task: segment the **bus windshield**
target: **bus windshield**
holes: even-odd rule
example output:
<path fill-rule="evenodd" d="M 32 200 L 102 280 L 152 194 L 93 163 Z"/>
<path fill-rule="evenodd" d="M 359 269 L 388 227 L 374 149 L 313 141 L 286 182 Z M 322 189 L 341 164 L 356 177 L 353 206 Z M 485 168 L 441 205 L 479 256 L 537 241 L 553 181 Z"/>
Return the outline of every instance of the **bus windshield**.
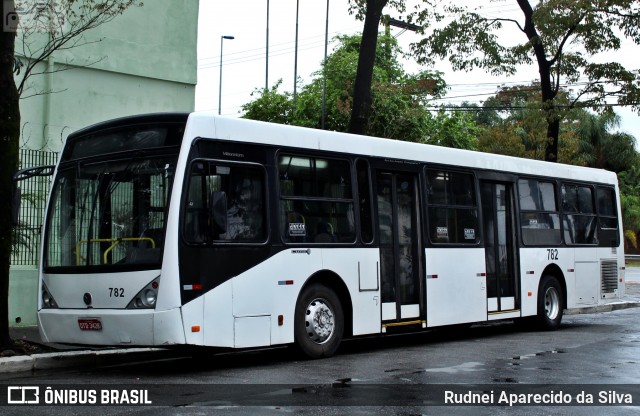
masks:
<path fill-rule="evenodd" d="M 177 157 L 158 156 L 150 157 L 138 152 L 136 157 L 109 161 L 68 163 L 61 167 L 55 181 L 45 232 L 44 268 L 77 268 L 95 267 L 117 270 L 124 268 L 160 267 L 169 194 Z"/>

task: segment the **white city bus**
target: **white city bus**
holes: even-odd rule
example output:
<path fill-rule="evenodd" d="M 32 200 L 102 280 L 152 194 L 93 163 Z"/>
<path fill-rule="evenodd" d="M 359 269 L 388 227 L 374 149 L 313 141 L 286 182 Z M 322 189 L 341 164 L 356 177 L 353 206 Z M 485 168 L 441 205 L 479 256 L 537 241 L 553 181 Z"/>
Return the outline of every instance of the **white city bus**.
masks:
<path fill-rule="evenodd" d="M 68 136 L 56 170 L 44 226 L 37 321 L 44 341 L 89 345 L 154 346 L 192 345 L 232 348 L 247 348 L 295 343 L 311 358 L 333 355 L 343 338 L 524 317 L 549 330 L 559 327 L 565 309 L 602 304 L 621 297 L 625 289 L 621 218 L 616 175 L 612 172 L 433 146 L 193 113 L 144 115 L 119 119 L 91 126 Z"/>

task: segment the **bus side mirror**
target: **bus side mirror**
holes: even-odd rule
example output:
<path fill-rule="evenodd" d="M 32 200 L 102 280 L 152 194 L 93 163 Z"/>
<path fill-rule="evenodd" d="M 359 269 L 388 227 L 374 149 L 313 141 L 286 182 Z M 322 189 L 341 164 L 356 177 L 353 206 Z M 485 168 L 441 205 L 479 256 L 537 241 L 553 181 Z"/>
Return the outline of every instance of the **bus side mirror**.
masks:
<path fill-rule="evenodd" d="M 14 190 L 11 203 L 11 220 L 14 227 L 18 225 L 21 200 L 21 188 L 15 186 Z"/>
<path fill-rule="evenodd" d="M 210 199 L 210 223 L 214 235 L 224 234 L 227 230 L 227 200 L 226 193 L 222 191 L 212 191 Z"/>
<path fill-rule="evenodd" d="M 17 226 L 19 221 L 21 194 L 21 190 L 17 185 L 18 182 L 34 177 L 44 177 L 53 175 L 55 165 L 44 165 L 22 169 L 18 171 L 14 174 L 12 179 L 14 186 L 14 190 L 11 202 L 11 218 L 13 226 Z"/>

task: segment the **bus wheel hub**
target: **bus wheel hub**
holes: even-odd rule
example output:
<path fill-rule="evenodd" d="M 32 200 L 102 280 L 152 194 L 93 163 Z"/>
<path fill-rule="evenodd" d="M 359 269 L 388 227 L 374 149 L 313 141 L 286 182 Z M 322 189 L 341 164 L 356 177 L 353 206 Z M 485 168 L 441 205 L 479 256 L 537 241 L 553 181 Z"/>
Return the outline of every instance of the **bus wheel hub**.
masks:
<path fill-rule="evenodd" d="M 310 303 L 306 309 L 306 313 L 305 322 L 308 335 L 312 341 L 320 344 L 326 342 L 331 336 L 335 327 L 334 315 L 332 310 L 325 300 L 321 299 L 315 299 Z"/>

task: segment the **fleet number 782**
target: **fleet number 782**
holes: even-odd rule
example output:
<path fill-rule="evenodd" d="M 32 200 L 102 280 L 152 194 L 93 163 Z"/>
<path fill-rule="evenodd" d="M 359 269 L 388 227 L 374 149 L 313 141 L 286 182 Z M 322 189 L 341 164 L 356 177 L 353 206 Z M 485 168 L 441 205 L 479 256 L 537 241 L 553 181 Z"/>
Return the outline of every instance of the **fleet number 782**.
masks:
<path fill-rule="evenodd" d="M 110 286 L 109 291 L 109 296 L 112 297 L 124 297 L 124 288 L 111 288 Z"/>

